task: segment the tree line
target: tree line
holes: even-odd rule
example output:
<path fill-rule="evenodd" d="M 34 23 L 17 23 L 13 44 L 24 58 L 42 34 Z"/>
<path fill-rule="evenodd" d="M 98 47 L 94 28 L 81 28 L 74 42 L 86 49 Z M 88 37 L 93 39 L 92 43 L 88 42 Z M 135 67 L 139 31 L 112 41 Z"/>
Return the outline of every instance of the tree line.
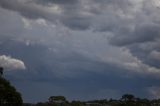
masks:
<path fill-rule="evenodd" d="M 123 94 L 121 98 L 117 100 L 115 99 L 108 99 L 110 100 L 104 99 L 99 100 L 83 101 L 70 101 L 72 102 L 67 101 L 65 97 L 63 96 L 50 96 L 47 101 L 43 103 L 41 102 L 42 103 L 32 104 L 24 104 L 24 106 L 160 106 L 160 99 L 148 100 L 150 99 L 142 98 L 144 99 L 133 96 L 135 95 L 129 94 Z"/>

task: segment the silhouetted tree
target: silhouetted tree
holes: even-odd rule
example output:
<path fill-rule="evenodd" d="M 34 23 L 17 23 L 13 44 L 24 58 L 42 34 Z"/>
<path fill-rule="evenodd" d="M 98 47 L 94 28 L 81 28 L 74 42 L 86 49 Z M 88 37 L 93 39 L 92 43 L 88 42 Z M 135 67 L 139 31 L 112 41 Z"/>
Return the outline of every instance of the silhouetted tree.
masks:
<path fill-rule="evenodd" d="M 64 102 L 62 103 L 66 102 L 66 98 L 63 96 L 52 96 L 50 97 L 49 98 L 49 103 L 61 103 Z"/>
<path fill-rule="evenodd" d="M 0 78 L 0 106 L 22 106 L 22 103 L 23 101 L 19 92 L 17 92 L 15 88 L 12 86 L 11 86 L 10 82 L 1 77 Z"/>
<path fill-rule="evenodd" d="M 135 104 L 135 99 L 134 95 L 130 94 L 124 94 L 121 99 L 122 102 L 124 106 L 134 106 Z"/>

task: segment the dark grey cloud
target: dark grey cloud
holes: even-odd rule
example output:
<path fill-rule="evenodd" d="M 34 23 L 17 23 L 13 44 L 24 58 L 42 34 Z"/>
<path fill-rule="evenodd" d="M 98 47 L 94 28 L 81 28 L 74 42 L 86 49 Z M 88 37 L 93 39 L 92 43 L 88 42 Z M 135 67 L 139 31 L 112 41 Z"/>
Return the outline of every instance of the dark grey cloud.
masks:
<path fill-rule="evenodd" d="M 116 1 L 93 1 L 89 0 L 85 1 L 84 0 L 80 1 L 76 0 L 71 0 L 67 1 L 63 0 L 44 0 L 32 1 L 28 2 L 24 0 L 25 1 L 20 1 L 16 0 L 12 1 L 5 0 L 1 0 L 0 3 L 0 5 L 2 8 L 17 12 L 18 13 L 23 16 L 30 19 L 37 19 L 42 18 L 46 20 L 50 21 L 54 23 L 60 22 L 60 23 L 69 28 L 75 30 L 83 30 L 90 29 L 92 26 L 96 31 L 97 27 L 94 26 L 96 26 L 97 22 L 95 21 L 103 21 L 99 17 L 97 20 L 96 16 L 97 17 L 101 14 L 103 14 L 105 20 L 104 20 L 98 28 L 99 29 L 106 29 L 105 26 L 110 26 L 110 24 L 112 25 L 117 22 L 114 22 L 114 20 L 116 20 L 120 20 L 113 17 L 115 17 L 117 17 L 117 13 L 119 10 L 124 12 L 124 14 L 129 14 L 127 13 L 131 11 L 125 11 L 129 8 L 130 4 L 131 3 L 125 0 L 124 0 L 120 2 Z M 112 27 L 118 26 L 116 25 L 111 27 L 111 29 L 116 29 Z M 42 5 L 44 4 L 51 4 L 49 5 Z M 103 24 L 104 24 L 109 24 L 104 26 Z M 111 8 L 110 6 L 112 5 L 113 7 Z M 113 21 L 112 18 L 115 18 Z M 107 17 L 110 16 L 110 18 Z M 107 22 L 109 21 L 110 23 Z M 100 28 L 99 27 L 103 27 L 101 28 Z"/>
<path fill-rule="evenodd" d="M 121 32 L 117 33 L 117 36 L 114 36 L 114 37 L 110 39 L 110 43 L 114 45 L 121 46 L 123 46 L 133 44 L 148 42 L 150 42 L 155 41 L 158 37 L 159 39 L 160 33 L 159 29 L 160 27 L 160 26 L 156 25 L 144 25 L 142 26 L 136 26 L 134 30 L 135 31 L 127 31 L 127 29 L 124 29 L 123 32 Z"/>
<path fill-rule="evenodd" d="M 96 31 L 105 33 L 106 31 L 106 36 L 108 36 L 108 31 L 111 35 L 111 38 L 109 40 L 111 45 L 122 47 L 127 47 L 125 48 L 131 49 L 128 45 L 138 44 L 140 47 L 142 43 L 153 42 L 160 42 L 156 40 L 159 39 L 159 24 L 155 22 L 152 16 L 159 17 L 154 13 L 158 12 L 151 13 L 151 11 L 156 10 L 149 7 L 147 3 L 136 1 L 125 1 L 127 0 L 119 1 L 116 0 L 112 1 L 89 1 L 91 0 L 86 1 L 68 1 L 70 3 L 66 5 L 65 1 L 41 1 L 41 4 L 38 3 L 31 0 L 30 2 L 26 1 L 20 1 L 16 0 L 12 1 L 6 0 L 0 0 L 0 6 L 4 9 L 10 10 L 18 13 L 26 18 L 33 19 L 32 21 L 37 21 L 37 19 L 41 18 L 45 19 L 42 21 L 45 23 L 46 19 L 54 23 L 62 24 L 61 28 L 68 27 L 73 30 L 78 29 L 83 31 L 90 28 Z M 71 46 L 72 48 L 74 44 L 73 42 L 78 42 L 78 39 L 72 40 L 74 36 L 62 38 L 65 36 L 57 38 L 56 28 L 54 31 L 49 31 L 50 25 L 45 28 L 41 27 L 38 25 L 34 25 L 33 24 L 34 28 L 30 30 L 23 29 L 20 24 L 17 29 L 13 31 L 19 33 L 19 36 L 16 34 L 12 35 L 17 39 L 17 36 L 21 38 L 18 38 L 23 41 L 22 38 L 28 38 L 29 40 L 33 39 L 40 40 L 42 44 L 43 41 L 53 45 L 58 42 L 63 44 L 61 45 L 69 45 L 62 48 Z M 89 45 L 89 40 L 91 39 L 91 34 L 95 34 L 91 32 L 89 36 L 87 31 L 85 34 L 88 41 L 85 41 L 85 43 Z M 49 3 L 53 4 L 53 8 L 51 5 L 41 5 L 43 2 Z M 19 27 L 21 27 L 22 35 L 18 29 Z M 84 48 L 84 52 L 88 48 L 92 47 L 91 46 Z M 86 39 L 80 37 L 81 41 Z M 100 11 L 94 13 L 93 10 Z M 134 59 L 131 52 L 130 56 Z M 81 44 L 80 46 L 84 46 L 82 42 Z M 65 33 L 69 30 L 65 31 L 62 33 Z M 78 51 L 76 47 L 73 48 Z M 64 39 L 62 42 L 59 40 Z M 90 45 L 94 44 L 93 41 Z M 71 2 L 75 5 L 71 5 Z M 19 18 L 23 18 L 20 15 Z M 110 34 L 109 37 L 103 39 L 110 38 Z M 97 36 L 95 39 L 99 39 Z M 144 17 L 148 15 L 145 19 Z M 152 49 L 150 52 L 154 51 Z M 13 17 L 17 17 L 17 15 Z M 11 36 L 11 32 L 10 34 L 9 36 Z M 6 33 L 7 31 L 3 32 Z M 101 33 L 98 34 L 101 35 Z M 132 59 L 130 60 L 136 60 Z M 79 47 L 78 43 L 77 44 Z M 108 48 L 108 43 L 107 46 Z M 134 56 L 137 57 L 139 56 Z"/>
<path fill-rule="evenodd" d="M 37 19 L 42 18 L 51 22 L 55 23 L 59 22 L 65 26 L 71 29 L 75 29 L 84 30 L 88 29 L 92 27 L 94 30 L 103 31 L 108 31 L 115 32 L 120 29 L 123 30 L 123 27 L 129 27 L 132 23 L 134 27 L 134 25 L 139 22 L 143 23 L 147 19 L 142 20 L 148 12 L 145 11 L 147 11 L 151 12 L 152 11 L 146 2 L 122 0 L 123 1 L 113 0 L 114 1 L 108 0 L 107 1 L 101 0 L 99 1 L 95 0 L 91 0 L 83 1 L 85 0 L 80 1 L 76 0 L 71 0 L 67 1 L 63 0 L 41 0 L 32 1 L 34 0 L 26 1 L 25 0 L 21 1 L 16 0 L 12 1 L 4 0 L 0 0 L 0 5 L 2 8 L 17 12 L 18 13 L 25 17 L 32 19 Z M 150 20 L 148 21 L 152 21 L 152 19 L 150 19 L 152 14 L 151 13 L 148 19 Z M 49 5 L 42 5 L 44 4 L 51 4 Z M 99 23 L 100 21 L 100 25 L 98 25 Z M 102 16 L 103 18 L 100 17 Z"/>
<path fill-rule="evenodd" d="M 53 13 L 47 11 L 47 10 L 42 8 L 41 6 L 37 6 L 37 5 L 26 2 L 21 1 L 21 2 L 16 0 L 12 1 L 5 0 L 1 0 L 0 2 L 0 6 L 5 9 L 6 9 L 17 12 L 23 16 L 31 19 L 43 18 L 54 22 L 55 21 L 55 17 L 57 17 L 57 15 L 51 14 Z"/>
<path fill-rule="evenodd" d="M 83 17 L 67 17 L 67 19 L 62 20 L 64 25 L 69 27 L 75 30 L 79 29 L 80 30 L 85 30 L 89 28 L 90 27 L 90 23 L 91 23 L 89 19 L 91 18 L 87 17 L 89 18 Z"/>
<path fill-rule="evenodd" d="M 64 5 L 68 4 L 72 5 L 78 3 L 80 1 L 78 0 L 66 0 L 68 1 L 64 0 L 36 0 L 36 4 L 37 3 L 44 5 L 55 4 L 59 4 Z"/>
<path fill-rule="evenodd" d="M 159 71 L 159 60 L 157 59 L 155 59 L 155 57 L 158 58 L 152 54 L 155 51 L 159 51 L 159 47 L 158 45 L 160 44 L 159 40 L 160 38 L 160 34 L 159 29 L 160 25 L 156 23 L 154 23 L 154 19 L 151 19 L 152 23 L 142 24 L 143 25 L 137 24 L 134 29 L 130 30 L 130 28 L 126 28 L 122 30 L 118 31 L 117 31 L 115 35 L 109 39 L 111 44 L 115 46 L 124 47 L 129 49 L 132 55 L 140 60 L 144 63 L 150 66 L 152 66 L 158 69 Z"/>
<path fill-rule="evenodd" d="M 159 54 L 160 48 L 158 47 L 152 46 L 150 45 L 154 45 L 153 42 L 151 42 L 147 44 L 144 45 L 146 46 L 142 45 L 138 45 L 138 44 L 130 46 L 129 48 L 134 56 L 138 57 L 142 62 L 143 60 L 143 63 L 148 64 L 151 66 L 153 66 L 159 68 L 160 68 L 159 63 L 160 61 L 158 57 L 158 52 Z"/>
<path fill-rule="evenodd" d="M 41 18 L 45 19 L 54 23 L 58 21 L 68 27 L 72 29 L 79 29 L 81 30 L 88 29 L 90 24 L 90 20 L 88 16 L 81 13 L 82 12 L 80 8 L 81 8 L 80 4 L 77 3 L 79 2 L 75 0 L 67 1 L 67 4 L 65 0 L 56 1 L 40 1 L 37 3 L 42 2 L 46 3 L 50 2 L 57 5 L 55 5 L 55 10 L 53 9 L 48 10 L 50 6 L 48 7 L 42 5 L 38 5 L 38 4 L 34 2 L 30 2 L 18 1 L 17 0 L 11 1 L 1 0 L 0 3 L 0 5 L 2 8 L 17 12 L 23 16 L 30 19 L 37 19 Z M 72 3 L 73 1 L 73 5 Z"/>

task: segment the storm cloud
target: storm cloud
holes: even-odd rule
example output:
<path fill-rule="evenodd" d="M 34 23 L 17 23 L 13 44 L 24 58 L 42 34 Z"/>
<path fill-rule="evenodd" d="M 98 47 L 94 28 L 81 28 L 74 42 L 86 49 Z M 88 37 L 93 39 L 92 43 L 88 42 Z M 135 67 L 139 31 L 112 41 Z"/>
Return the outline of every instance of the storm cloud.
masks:
<path fill-rule="evenodd" d="M 160 24 L 160 2 L 156 0 L 149 1 L 145 0 L 71 0 L 0 0 L 0 26 L 0 54 L 5 54 L 1 56 L 7 63 L 11 61 L 13 62 L 12 67 L 17 66 L 28 71 L 21 71 L 10 74 L 7 71 L 6 75 L 11 81 L 15 82 L 16 86 L 23 92 L 26 101 L 36 101 L 43 98 L 36 98 L 37 96 L 31 100 L 27 90 L 24 86 L 23 81 L 25 81 L 28 85 L 32 82 L 31 88 L 35 89 L 40 88 L 40 84 L 47 86 L 48 91 L 54 88 L 53 94 L 64 94 L 71 98 L 75 97 L 81 99 L 91 99 L 91 97 L 86 97 L 85 92 L 89 95 L 93 94 L 96 92 L 94 97 L 104 97 L 110 92 L 115 97 L 119 97 L 121 92 L 125 93 L 125 90 L 144 97 L 160 97 L 155 95 L 153 91 L 159 92 L 159 84 L 160 68 L 159 64 L 160 60 L 159 58 L 160 54 L 160 30 L 159 32 Z M 45 94 L 39 94 L 40 90 L 35 93 L 41 97 L 41 95 L 50 96 L 49 92 Z M 77 90 L 70 90 L 72 86 Z M 89 90 L 94 87 L 93 91 Z M 70 93 L 74 91 L 74 95 Z M 66 90 L 61 89 L 66 87 Z M 135 89 L 132 88 L 138 88 L 141 90 Z"/>

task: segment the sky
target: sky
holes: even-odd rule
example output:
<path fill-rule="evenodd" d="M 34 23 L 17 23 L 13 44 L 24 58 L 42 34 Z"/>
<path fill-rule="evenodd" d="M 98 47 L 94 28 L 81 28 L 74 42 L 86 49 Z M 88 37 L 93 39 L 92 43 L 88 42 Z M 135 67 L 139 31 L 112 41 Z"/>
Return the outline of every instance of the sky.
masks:
<path fill-rule="evenodd" d="M 69 100 L 88 100 L 99 99 L 120 98 L 123 94 L 128 93 L 133 94 L 137 97 L 148 98 L 160 98 L 160 35 L 160 0 L 0 0 L 0 66 L 4 67 L 4 77 L 12 83 L 22 95 L 24 102 L 30 102 L 34 103 L 47 100 L 50 96 L 63 95 Z"/>

